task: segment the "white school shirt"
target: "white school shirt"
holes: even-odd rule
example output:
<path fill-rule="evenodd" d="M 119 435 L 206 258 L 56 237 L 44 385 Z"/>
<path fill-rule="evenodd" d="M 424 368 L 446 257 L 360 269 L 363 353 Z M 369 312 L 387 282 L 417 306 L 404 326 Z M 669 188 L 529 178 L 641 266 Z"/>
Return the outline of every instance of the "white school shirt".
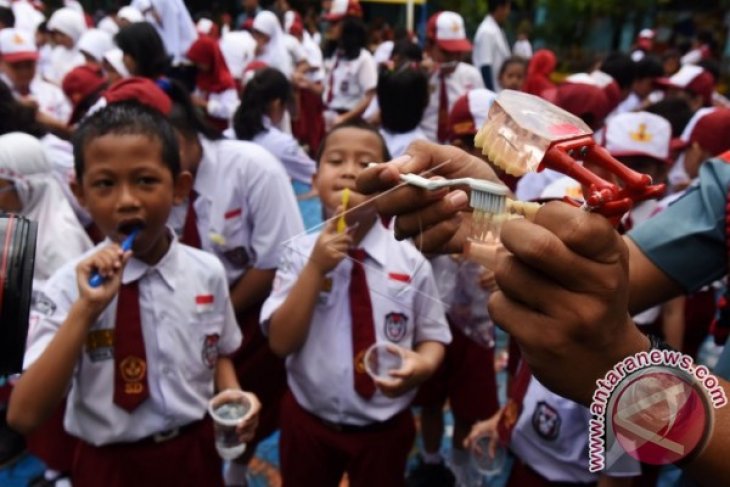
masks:
<path fill-rule="evenodd" d="M 196 172 L 194 188 L 198 195 L 194 205 L 202 248 L 216 255 L 224 265 L 229 284 L 233 284 L 251 267 L 264 270 L 277 268 L 284 242 L 304 231 L 304 227 L 290 181 L 280 162 L 270 153 L 258 145 L 251 142 L 235 140 L 210 141 L 201 136 L 200 141 L 203 148 L 203 157 Z M 180 234 L 184 225 L 188 202 L 173 208 L 169 223 Z"/>
<path fill-rule="evenodd" d="M 366 92 L 375 89 L 377 85 L 377 66 L 371 53 L 363 48 L 357 58 L 350 60 L 346 59 L 341 53 L 337 53 L 324 61 L 325 71 L 325 90 L 323 94 L 325 104 L 329 109 L 349 111 L 357 105 L 364 96 Z M 332 100 L 328 102 L 330 92 L 332 92 Z"/>
<path fill-rule="evenodd" d="M 64 425 L 68 432 L 93 445 L 99 446 L 112 443 L 130 442 L 198 420 L 205 416 L 208 400 L 214 395 L 214 375 L 217 356 L 234 353 L 241 344 L 242 338 L 230 301 L 223 268 L 215 257 L 196 249 L 180 244 L 173 237 L 169 250 L 156 265 L 150 266 L 132 257 L 124 270 L 122 280 L 125 284 L 139 279 L 140 311 L 146 354 L 149 397 L 131 413 L 114 405 L 114 366 L 113 334 L 116 318 L 117 300 L 116 296 L 88 331 L 85 345 L 76 364 L 68 394 Z M 106 241 L 57 271 L 46 284 L 34 301 L 24 367 L 28 368 L 44 351 L 66 318 L 72 305 L 79 298 L 75 266 L 81 261 L 110 242 Z"/>
<path fill-rule="evenodd" d="M 406 150 L 413 141 L 418 140 L 425 140 L 427 139 L 426 135 L 420 127 L 417 127 L 409 132 L 401 133 L 393 133 L 381 127 L 380 132 L 385 142 L 391 157 L 394 158 L 404 154 Z"/>
<path fill-rule="evenodd" d="M 330 291 L 323 291 L 315 308 L 306 341 L 301 349 L 287 357 L 288 384 L 298 403 L 305 409 L 323 419 L 339 424 L 364 425 L 387 420 L 409 406 L 417 391 L 411 391 L 397 398 L 387 398 L 378 389 L 370 400 L 363 399 L 354 389 L 352 339 L 349 291 L 352 261 L 346 258 L 327 275 Z M 396 240 L 392 232 L 377 221 L 359 245 L 368 253 L 364 265 L 372 304 L 376 338 L 377 342 L 394 343 L 409 350 L 424 341 L 450 342 L 451 337 L 430 265 L 419 251 L 411 243 Z M 287 247 L 277 272 L 272 293 L 262 307 L 261 320 L 264 333 L 268 334 L 268 322 L 273 313 L 282 305 L 308 260 L 319 234 L 310 234 L 294 240 Z"/>
<path fill-rule="evenodd" d="M 485 87 L 482 77 L 478 70 L 474 66 L 461 62 L 459 62 L 453 72 L 447 75 L 445 80 L 448 102 L 449 114 L 458 99 L 463 95 L 472 90 Z M 438 70 L 434 70 L 429 77 L 429 102 L 422 119 L 420 127 L 426 135 L 430 141 L 437 142 L 438 117 L 440 94 L 440 75 Z"/>
<path fill-rule="evenodd" d="M 198 36 L 194 23 L 186 6 L 182 0 L 150 0 L 150 3 L 161 19 L 162 25 L 158 24 L 156 20 L 149 21 L 154 25 L 162 39 L 167 52 L 172 58 L 173 65 L 177 65 L 185 62 L 185 55 L 192 44 L 196 40 Z M 145 9 L 140 8 L 140 12 L 145 12 Z"/>
<path fill-rule="evenodd" d="M 61 89 L 57 86 L 43 80 L 36 76 L 31 82 L 29 86 L 29 96 L 38 103 L 39 110 L 61 122 L 66 123 L 70 117 L 72 110 L 71 105 Z M 16 98 L 23 98 L 4 73 L 0 77 L 11 90 L 13 94 Z"/>
<path fill-rule="evenodd" d="M 219 42 L 219 46 L 224 57 L 230 72 L 235 79 L 239 80 L 241 79 L 245 68 L 255 57 L 256 42 L 252 35 L 247 31 L 232 31 L 223 34 Z"/>
<path fill-rule="evenodd" d="M 588 451 L 590 411 L 584 406 L 551 392 L 532 376 L 523 401 L 523 408 L 512 434 L 510 448 L 515 455 L 546 479 L 553 482 L 591 483 L 598 479 L 599 474 L 588 472 L 589 462 Z M 642 472 L 638 462 L 627 459 L 619 464 L 613 465 L 607 473 L 614 477 L 625 477 L 638 475 Z"/>
<path fill-rule="evenodd" d="M 491 15 L 487 15 L 478 28 L 475 35 L 472 57 L 473 64 L 479 71 L 483 65 L 490 65 L 492 75 L 493 91 L 498 91 L 500 87 L 498 79 L 500 70 L 503 63 L 510 55 L 510 48 L 503 30 Z"/>
<path fill-rule="evenodd" d="M 220 119 L 230 121 L 235 113 L 240 103 L 238 92 L 235 88 L 230 88 L 220 92 L 215 93 L 211 92 L 206 92 L 196 88 L 193 94 L 207 101 L 207 112 L 209 116 Z"/>

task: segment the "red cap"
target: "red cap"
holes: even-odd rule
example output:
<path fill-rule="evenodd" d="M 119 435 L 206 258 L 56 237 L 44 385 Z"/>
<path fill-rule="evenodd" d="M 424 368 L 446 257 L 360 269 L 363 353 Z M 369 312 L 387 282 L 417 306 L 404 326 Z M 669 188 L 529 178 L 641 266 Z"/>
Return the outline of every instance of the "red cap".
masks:
<path fill-rule="evenodd" d="M 712 96 L 714 92 L 716 80 L 710 72 L 699 66 L 693 65 L 685 65 L 676 73 L 668 78 L 661 78 L 656 80 L 657 84 L 665 88 L 675 88 L 691 92 L 696 95 L 701 95 L 706 106 L 712 105 Z"/>
<path fill-rule="evenodd" d="M 68 72 L 63 79 L 62 84 L 62 90 L 74 107 L 88 96 L 97 91 L 105 84 L 107 80 L 101 68 L 88 65 L 81 65 Z"/>
<path fill-rule="evenodd" d="M 690 136 L 690 143 L 697 143 L 704 150 L 712 154 L 712 156 L 718 156 L 726 151 L 730 150 L 730 108 L 719 108 L 704 115 L 696 124 Z"/>
<path fill-rule="evenodd" d="M 331 22 L 342 20 L 346 16 L 362 17 L 363 13 L 362 8 L 358 0 L 333 0 L 329 11 L 323 15 L 324 19 Z"/>
<path fill-rule="evenodd" d="M 427 37 L 436 43 L 437 46 L 445 51 L 454 52 L 468 52 L 472 50 L 472 45 L 466 35 L 463 19 L 460 15 L 454 12 L 444 11 L 435 14 L 430 17 L 427 26 Z"/>
<path fill-rule="evenodd" d="M 589 114 L 593 117 L 591 128 L 595 130 L 601 126 L 610 111 L 610 103 L 605 91 L 599 87 L 594 85 L 579 83 L 566 83 L 557 87 L 549 100 L 561 108 L 579 117 Z"/>
<path fill-rule="evenodd" d="M 14 28 L 7 28 L 0 31 L 0 57 L 4 61 L 10 63 L 25 61 L 34 61 L 38 59 L 39 55 L 32 37 L 25 32 Z"/>
<path fill-rule="evenodd" d="M 108 88 L 103 97 L 108 104 L 134 100 L 151 107 L 159 111 L 163 114 L 168 116 L 172 108 L 172 103 L 170 99 L 167 95 L 156 83 L 149 79 L 140 77 L 129 77 L 118 81 Z"/>

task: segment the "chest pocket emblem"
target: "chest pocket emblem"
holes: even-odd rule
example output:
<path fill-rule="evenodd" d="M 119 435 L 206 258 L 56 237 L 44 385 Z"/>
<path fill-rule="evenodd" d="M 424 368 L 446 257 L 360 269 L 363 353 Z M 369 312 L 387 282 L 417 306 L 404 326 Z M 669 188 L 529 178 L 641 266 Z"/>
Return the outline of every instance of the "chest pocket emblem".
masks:
<path fill-rule="evenodd" d="M 406 334 L 408 318 L 404 313 L 392 312 L 385 315 L 384 330 L 385 337 L 392 342 L 397 342 L 403 339 Z"/>
<path fill-rule="evenodd" d="M 216 364 L 218 357 L 218 343 L 220 338 L 219 334 L 209 334 L 211 335 L 206 335 L 203 344 L 202 354 L 203 362 L 208 368 L 212 369 Z"/>

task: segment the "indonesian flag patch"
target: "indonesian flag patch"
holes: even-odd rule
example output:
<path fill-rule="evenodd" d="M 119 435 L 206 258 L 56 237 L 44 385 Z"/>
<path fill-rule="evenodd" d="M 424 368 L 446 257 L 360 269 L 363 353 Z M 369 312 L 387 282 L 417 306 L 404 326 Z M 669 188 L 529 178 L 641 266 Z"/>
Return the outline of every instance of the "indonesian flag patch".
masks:
<path fill-rule="evenodd" d="M 198 295 L 195 297 L 196 311 L 200 313 L 212 310 L 214 303 L 214 296 L 211 294 L 206 294 L 204 295 Z"/>

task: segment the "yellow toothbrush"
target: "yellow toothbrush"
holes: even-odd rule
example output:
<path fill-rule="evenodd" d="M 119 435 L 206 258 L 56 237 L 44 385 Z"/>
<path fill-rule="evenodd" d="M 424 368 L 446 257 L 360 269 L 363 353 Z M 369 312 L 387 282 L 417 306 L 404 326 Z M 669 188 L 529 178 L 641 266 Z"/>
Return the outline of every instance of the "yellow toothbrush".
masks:
<path fill-rule="evenodd" d="M 346 225 L 345 214 L 347 210 L 349 202 L 350 192 L 349 188 L 345 188 L 342 193 L 341 206 L 342 204 L 342 212 L 337 223 L 337 233 L 344 233 L 346 229 Z"/>

